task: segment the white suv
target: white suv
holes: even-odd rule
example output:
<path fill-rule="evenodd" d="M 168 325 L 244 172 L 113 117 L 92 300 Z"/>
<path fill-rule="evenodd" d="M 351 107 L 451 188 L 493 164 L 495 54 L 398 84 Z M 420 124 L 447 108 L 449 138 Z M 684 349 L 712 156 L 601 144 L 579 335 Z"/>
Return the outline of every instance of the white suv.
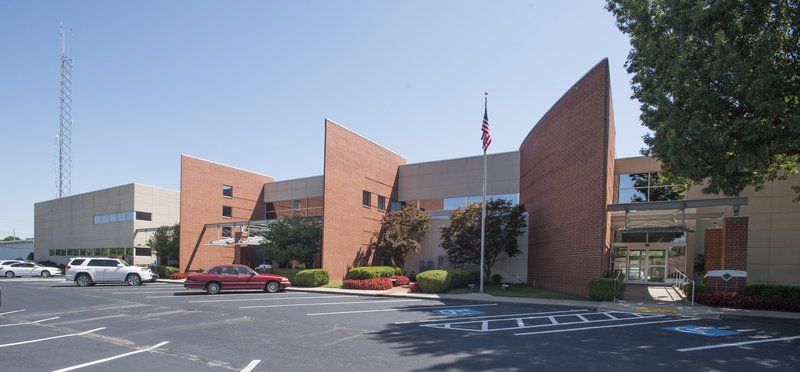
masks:
<path fill-rule="evenodd" d="M 149 269 L 136 266 L 128 265 L 125 261 L 117 259 L 107 258 L 78 257 L 72 259 L 65 268 L 66 281 L 73 281 L 79 286 L 88 286 L 97 283 L 126 283 L 130 285 L 140 285 L 145 281 L 150 281 L 154 279 L 154 275 Z"/>

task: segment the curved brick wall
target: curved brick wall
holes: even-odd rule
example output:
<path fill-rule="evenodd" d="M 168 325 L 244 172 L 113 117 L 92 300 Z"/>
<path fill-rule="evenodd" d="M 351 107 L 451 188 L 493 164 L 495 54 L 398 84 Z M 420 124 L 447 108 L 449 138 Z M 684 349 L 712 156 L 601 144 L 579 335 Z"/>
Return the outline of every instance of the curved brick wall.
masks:
<path fill-rule="evenodd" d="M 592 278 L 601 277 L 608 268 L 608 255 L 610 218 L 605 206 L 612 201 L 613 189 L 614 131 L 608 60 L 602 60 L 562 96 L 534 127 L 520 146 L 520 199 L 529 212 L 528 281 L 539 287 L 586 295 L 588 283 Z"/>

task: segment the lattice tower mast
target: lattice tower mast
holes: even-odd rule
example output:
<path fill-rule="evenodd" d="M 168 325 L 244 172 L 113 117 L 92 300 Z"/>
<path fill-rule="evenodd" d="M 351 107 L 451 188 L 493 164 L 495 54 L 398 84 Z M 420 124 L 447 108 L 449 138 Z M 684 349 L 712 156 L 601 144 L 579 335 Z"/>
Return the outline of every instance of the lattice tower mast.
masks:
<path fill-rule="evenodd" d="M 71 195 L 71 169 L 72 159 L 71 152 L 72 120 L 71 109 L 72 101 L 71 97 L 72 61 L 71 57 L 67 53 L 65 47 L 65 34 L 62 28 L 59 30 L 60 40 L 60 61 L 61 65 L 60 69 L 61 73 L 60 78 L 60 106 L 59 131 L 57 136 L 58 150 L 58 169 L 57 192 L 58 199 L 59 198 Z"/>

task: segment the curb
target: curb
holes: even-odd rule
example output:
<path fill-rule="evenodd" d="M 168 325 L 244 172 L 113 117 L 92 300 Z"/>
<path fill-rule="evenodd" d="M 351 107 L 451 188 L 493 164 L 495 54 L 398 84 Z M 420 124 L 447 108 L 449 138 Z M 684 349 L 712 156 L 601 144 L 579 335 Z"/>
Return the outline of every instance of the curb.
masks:
<path fill-rule="evenodd" d="M 745 314 L 720 314 L 719 319 L 723 320 L 736 321 L 750 321 L 771 323 L 780 324 L 800 325 L 800 318 L 791 317 L 773 316 L 767 315 Z"/>

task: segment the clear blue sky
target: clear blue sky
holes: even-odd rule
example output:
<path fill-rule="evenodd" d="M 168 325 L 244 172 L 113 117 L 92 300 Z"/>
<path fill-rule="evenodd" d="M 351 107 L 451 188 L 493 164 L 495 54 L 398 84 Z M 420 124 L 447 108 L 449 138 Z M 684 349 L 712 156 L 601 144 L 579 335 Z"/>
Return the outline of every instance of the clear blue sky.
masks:
<path fill-rule="evenodd" d="M 489 92 L 489 114 L 493 139 L 489 153 L 514 151 L 541 116 L 578 79 L 604 57 L 610 61 L 618 157 L 637 156 L 646 129 L 640 125 L 638 103 L 630 99 L 629 77 L 623 67 L 630 45 L 600 0 L 564 1 L 58 1 L 0 1 L 0 196 L 0 237 L 16 232 L 21 237 L 33 237 L 33 203 L 56 198 L 56 139 L 59 111 L 59 22 L 75 30 L 68 44 L 74 61 L 72 195 L 134 182 L 179 190 L 180 154 L 184 153 L 268 175 L 280 180 L 323 174 L 323 123 L 325 116 L 406 157 L 409 163 L 479 155 L 484 90 Z"/>

